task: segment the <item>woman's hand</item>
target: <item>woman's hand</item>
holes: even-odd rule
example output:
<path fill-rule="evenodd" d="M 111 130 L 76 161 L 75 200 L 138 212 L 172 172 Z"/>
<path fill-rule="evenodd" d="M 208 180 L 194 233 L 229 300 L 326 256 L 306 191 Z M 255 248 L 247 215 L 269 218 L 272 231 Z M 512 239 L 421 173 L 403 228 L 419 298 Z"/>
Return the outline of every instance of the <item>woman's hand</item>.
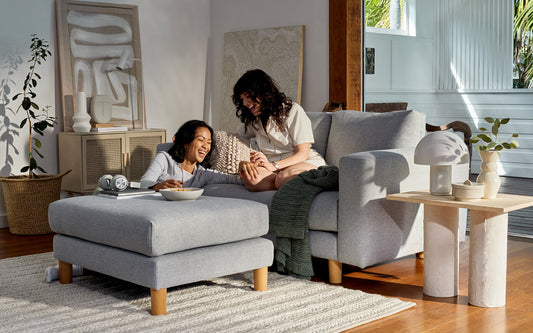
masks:
<path fill-rule="evenodd" d="M 264 154 L 265 153 L 263 153 L 259 151 L 252 151 L 250 154 L 250 161 L 255 165 L 260 167 L 264 167 L 266 169 L 271 172 L 273 172 L 277 171 L 277 170 L 274 165 L 270 162 L 268 160 Z"/>
<path fill-rule="evenodd" d="M 255 164 L 255 163 L 250 162 L 246 161 L 242 161 L 240 162 L 239 163 L 239 175 L 241 179 L 247 178 L 248 179 L 255 179 L 258 177 L 259 173 Z"/>
<path fill-rule="evenodd" d="M 182 188 L 184 182 L 172 179 L 169 179 L 161 183 L 157 183 L 153 186 L 151 188 L 156 191 L 158 191 L 162 189 L 171 188 Z"/>

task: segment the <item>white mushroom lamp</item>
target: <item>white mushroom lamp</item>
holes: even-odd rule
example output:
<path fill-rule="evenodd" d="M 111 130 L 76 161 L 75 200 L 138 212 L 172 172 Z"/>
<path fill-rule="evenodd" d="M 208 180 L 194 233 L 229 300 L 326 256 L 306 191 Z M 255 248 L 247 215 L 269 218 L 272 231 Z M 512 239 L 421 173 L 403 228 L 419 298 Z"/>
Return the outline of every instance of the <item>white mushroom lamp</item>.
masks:
<path fill-rule="evenodd" d="M 450 195 L 452 191 L 451 178 L 452 180 L 452 165 L 459 164 L 469 163 L 469 154 L 468 149 L 461 137 L 453 133 L 445 131 L 439 131 L 437 132 L 431 132 L 422 138 L 415 149 L 414 160 L 415 164 L 430 165 L 430 193 L 433 195 Z"/>

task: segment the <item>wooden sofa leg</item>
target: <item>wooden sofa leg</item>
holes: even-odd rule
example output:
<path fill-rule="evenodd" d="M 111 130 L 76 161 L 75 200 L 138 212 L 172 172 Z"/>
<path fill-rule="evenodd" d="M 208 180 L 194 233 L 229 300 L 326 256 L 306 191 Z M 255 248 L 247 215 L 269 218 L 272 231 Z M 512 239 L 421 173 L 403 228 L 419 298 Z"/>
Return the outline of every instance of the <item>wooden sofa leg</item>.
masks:
<path fill-rule="evenodd" d="M 167 294 L 167 290 L 168 289 L 164 288 L 157 290 L 156 290 L 152 288 L 150 289 L 151 299 L 151 314 L 154 315 L 165 315 L 166 313 Z"/>
<path fill-rule="evenodd" d="M 72 271 L 73 267 L 72 264 L 67 263 L 62 261 L 58 261 L 59 271 L 59 279 L 61 284 L 67 284 L 72 282 Z"/>
<path fill-rule="evenodd" d="M 268 278 L 268 267 L 264 267 L 256 269 L 253 271 L 254 285 L 254 290 L 257 291 L 265 291 L 267 290 Z"/>
<path fill-rule="evenodd" d="M 424 252 L 420 252 L 416 253 L 416 258 L 419 259 L 424 259 Z"/>
<path fill-rule="evenodd" d="M 342 263 L 338 261 L 329 259 L 328 261 L 329 281 L 330 283 L 335 284 L 340 284 L 342 281 Z"/>

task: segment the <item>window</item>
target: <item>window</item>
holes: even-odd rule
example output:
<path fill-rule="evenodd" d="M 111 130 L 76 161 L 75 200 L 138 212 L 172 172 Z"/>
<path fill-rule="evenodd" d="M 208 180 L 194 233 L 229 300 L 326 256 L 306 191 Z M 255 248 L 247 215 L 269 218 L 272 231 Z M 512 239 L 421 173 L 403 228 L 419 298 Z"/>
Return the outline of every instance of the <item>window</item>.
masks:
<path fill-rule="evenodd" d="M 533 2 L 525 0 L 515 0 L 514 13 L 513 36 L 513 88 L 533 88 L 533 45 L 532 47 L 533 37 L 532 33 L 533 27 Z"/>
<path fill-rule="evenodd" d="M 415 4 L 416 0 L 365 0 L 365 18 L 366 32 L 415 36 L 416 34 Z"/>

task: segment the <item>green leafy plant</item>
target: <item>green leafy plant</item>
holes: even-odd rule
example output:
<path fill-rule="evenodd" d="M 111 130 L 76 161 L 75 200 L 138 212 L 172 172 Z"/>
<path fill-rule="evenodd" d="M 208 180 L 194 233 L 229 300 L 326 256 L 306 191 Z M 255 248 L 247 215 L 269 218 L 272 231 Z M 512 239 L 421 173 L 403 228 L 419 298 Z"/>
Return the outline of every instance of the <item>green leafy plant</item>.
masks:
<path fill-rule="evenodd" d="M 510 118 L 496 119 L 489 117 L 483 118 L 487 123 L 492 124 L 490 131 L 486 128 L 480 126 L 480 130 L 484 132 L 472 137 L 471 142 L 475 144 L 477 143 L 476 148 L 479 151 L 500 151 L 504 149 L 516 149 L 519 145 L 517 141 L 515 140 L 519 135 L 515 133 L 511 135 L 507 141 L 503 141 L 502 139 L 498 138 L 500 126 L 506 124 L 510 121 Z"/>
<path fill-rule="evenodd" d="M 514 0 L 513 43 L 514 46 L 513 57 L 514 72 L 516 76 L 513 80 L 513 88 L 533 88 L 533 37 L 532 33 L 533 29 L 533 1 L 525 0 Z"/>
<path fill-rule="evenodd" d="M 53 128 L 56 123 L 56 117 L 49 115 L 50 106 L 40 108 L 34 101 L 37 95 L 34 89 L 41 77 L 36 71 L 37 65 L 41 65 L 51 54 L 49 50 L 49 44 L 46 40 L 39 38 L 36 34 L 32 34 L 30 47 L 31 53 L 31 59 L 27 62 L 31 65 L 24 81 L 22 92 L 13 96 L 12 101 L 22 98 L 20 104 L 16 109 L 17 115 L 21 109 L 25 111 L 25 117 L 21 122 L 19 126 L 22 130 L 27 124 L 29 131 L 29 165 L 24 166 L 20 171 L 27 172 L 30 178 L 37 177 L 34 171 L 38 170 L 43 173 L 47 173 L 44 169 L 38 165 L 33 153 L 35 152 L 41 159 L 45 157 L 39 151 L 42 146 L 42 142 L 33 134 L 35 133 L 44 136 L 44 132 L 48 127 Z"/>

